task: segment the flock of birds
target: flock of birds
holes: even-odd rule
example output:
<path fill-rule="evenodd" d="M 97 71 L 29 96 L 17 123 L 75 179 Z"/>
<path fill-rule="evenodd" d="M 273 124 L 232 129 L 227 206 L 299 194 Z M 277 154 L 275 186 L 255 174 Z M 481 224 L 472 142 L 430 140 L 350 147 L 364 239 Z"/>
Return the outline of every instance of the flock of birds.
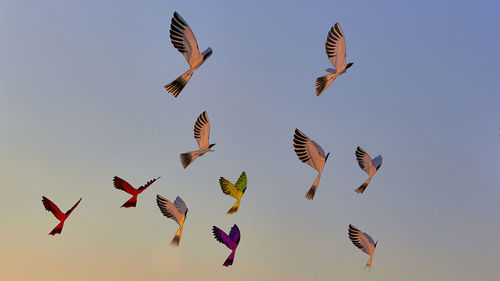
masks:
<path fill-rule="evenodd" d="M 170 37 L 172 44 L 184 57 L 191 68 L 165 87 L 164 88 L 176 98 L 180 94 L 194 73 L 210 56 L 213 52 L 210 47 L 200 54 L 196 39 L 191 29 L 184 19 L 175 11 L 171 21 Z M 316 79 L 315 87 L 317 96 L 321 95 L 337 77 L 344 73 L 353 63 L 346 63 L 346 48 L 344 36 L 339 24 L 337 23 L 328 31 L 327 40 L 325 46 L 327 56 L 335 68 L 325 69 L 329 73 Z M 319 173 L 305 196 L 309 201 L 313 199 L 317 190 L 322 172 L 329 155 L 325 153 L 321 146 L 297 128 L 293 137 L 293 145 L 295 153 L 301 161 L 315 169 Z M 206 153 L 211 152 L 214 145 L 209 143 L 210 125 L 207 113 L 205 110 L 197 119 L 194 125 L 194 137 L 198 144 L 198 150 L 188 152 L 180 154 L 180 160 L 183 168 L 187 168 L 195 160 Z M 156 201 L 161 213 L 166 217 L 175 221 L 179 226 L 170 244 L 175 247 L 179 245 L 188 211 L 186 204 L 178 195 L 173 203 L 161 195 L 157 195 Z M 234 184 L 220 176 L 219 183 L 223 193 L 236 199 L 236 203 L 230 208 L 227 214 L 233 214 L 237 212 L 242 198 L 247 188 L 247 176 L 244 170 Z M 368 153 L 358 146 L 355 152 L 356 159 L 360 168 L 368 174 L 368 178 L 355 192 L 362 194 L 382 164 L 381 154 L 372 159 Z M 212 231 L 214 238 L 219 242 L 226 245 L 232 252 L 222 265 L 228 266 L 233 264 L 236 249 L 239 243 L 241 235 L 238 227 L 235 223 L 228 234 L 216 226 L 213 226 Z M 348 236 L 354 245 L 370 256 L 366 266 L 370 268 L 377 243 L 366 233 L 350 224 L 348 228 Z M 125 208 L 136 207 L 138 196 L 161 177 L 150 180 L 140 188 L 135 188 L 122 178 L 115 176 L 113 182 L 115 188 L 126 192 L 133 196 L 121 206 Z M 61 233 L 65 222 L 81 201 L 82 197 L 71 209 L 64 213 L 50 200 L 42 195 L 42 202 L 46 210 L 51 212 L 61 222 L 48 234 L 53 235 Z"/>

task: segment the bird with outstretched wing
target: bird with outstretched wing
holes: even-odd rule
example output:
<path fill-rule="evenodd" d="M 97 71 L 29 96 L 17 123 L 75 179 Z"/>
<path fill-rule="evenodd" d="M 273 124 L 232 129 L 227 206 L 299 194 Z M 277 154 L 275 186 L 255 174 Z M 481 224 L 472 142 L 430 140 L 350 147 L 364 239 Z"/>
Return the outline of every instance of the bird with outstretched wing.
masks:
<path fill-rule="evenodd" d="M 225 261 L 223 265 L 227 267 L 228 266 L 232 265 L 234 260 L 236 248 L 237 248 L 240 241 L 240 232 L 238 227 L 235 223 L 230 231 L 229 235 L 228 235 L 223 231 L 217 227 L 213 225 L 212 232 L 213 234 L 215 239 L 221 243 L 225 245 L 231 250 L 231 253 Z"/>
<path fill-rule="evenodd" d="M 82 199 L 81 197 L 78 203 L 77 201 L 75 205 L 65 213 L 64 213 L 50 200 L 44 196 L 42 196 L 42 202 L 46 210 L 51 212 L 60 222 L 49 234 L 50 235 L 60 234 L 62 231 L 64 224 L 65 221 L 73 211 L 78 205 Z"/>

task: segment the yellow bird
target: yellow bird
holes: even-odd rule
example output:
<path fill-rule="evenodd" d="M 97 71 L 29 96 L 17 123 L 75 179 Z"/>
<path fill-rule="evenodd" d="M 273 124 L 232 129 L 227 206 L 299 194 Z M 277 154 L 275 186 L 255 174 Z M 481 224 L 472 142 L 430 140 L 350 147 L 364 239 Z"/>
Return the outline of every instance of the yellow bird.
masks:
<path fill-rule="evenodd" d="M 231 208 L 227 213 L 228 214 L 232 214 L 238 211 L 241 199 L 246 190 L 247 186 L 247 177 L 245 172 L 244 170 L 238 179 L 235 185 L 234 185 L 223 177 L 220 177 L 219 182 L 221 188 L 224 194 L 228 195 L 236 199 L 237 199 L 237 201 Z"/>

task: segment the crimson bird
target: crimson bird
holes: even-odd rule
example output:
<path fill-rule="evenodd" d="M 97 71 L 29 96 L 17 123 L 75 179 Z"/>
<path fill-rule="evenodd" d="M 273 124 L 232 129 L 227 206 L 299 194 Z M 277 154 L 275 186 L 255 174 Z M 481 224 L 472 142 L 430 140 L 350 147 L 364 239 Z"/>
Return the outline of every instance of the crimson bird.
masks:
<path fill-rule="evenodd" d="M 54 203 L 44 196 L 42 196 L 42 202 L 46 210 L 52 212 L 52 214 L 61 222 L 48 234 L 51 235 L 60 234 L 64 225 L 64 222 L 78 205 L 82 199 L 82 198 L 69 210 L 65 213 L 62 213 L 60 209 Z"/>
<path fill-rule="evenodd" d="M 133 187 L 126 181 L 116 176 L 115 176 L 113 180 L 114 186 L 116 188 L 124 191 L 132 195 L 132 198 L 131 198 L 121 206 L 127 208 L 132 207 L 136 207 L 137 200 L 137 196 L 141 193 L 157 180 L 161 177 L 157 178 L 149 181 L 144 185 L 136 189 Z"/>

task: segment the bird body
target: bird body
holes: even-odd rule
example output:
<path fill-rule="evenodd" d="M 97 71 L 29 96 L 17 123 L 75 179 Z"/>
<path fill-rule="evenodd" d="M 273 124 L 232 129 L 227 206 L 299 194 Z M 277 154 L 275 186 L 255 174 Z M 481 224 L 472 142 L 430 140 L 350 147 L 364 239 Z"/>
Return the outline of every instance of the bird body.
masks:
<path fill-rule="evenodd" d="M 366 188 L 371 181 L 373 177 L 380 167 L 381 167 L 382 163 L 382 157 L 383 156 L 379 155 L 372 160 L 368 153 L 365 152 L 362 148 L 358 146 L 356 151 L 355 152 L 356 159 L 361 169 L 365 171 L 368 175 L 369 177 L 360 187 L 355 190 L 358 193 L 363 193 Z"/>
<path fill-rule="evenodd" d="M 172 240 L 170 244 L 172 247 L 176 247 L 179 245 L 182 233 L 184 223 L 187 215 L 188 209 L 184 201 L 178 196 L 174 202 L 174 203 L 170 202 L 169 200 L 157 194 L 157 204 L 161 211 L 163 215 L 175 221 L 179 226 L 179 227 Z"/>
<path fill-rule="evenodd" d="M 196 158 L 203 155 L 207 152 L 214 151 L 210 149 L 216 144 L 209 144 L 210 125 L 206 111 L 203 111 L 197 119 L 194 126 L 194 136 L 199 146 L 199 150 L 193 151 L 188 152 L 180 154 L 180 158 L 183 168 L 187 168 Z"/>
<path fill-rule="evenodd" d="M 77 201 L 75 205 L 65 213 L 62 213 L 60 209 L 50 200 L 44 196 L 42 196 L 42 202 L 46 210 L 52 212 L 52 214 L 61 222 L 48 234 L 53 236 L 56 234 L 60 234 L 64 225 L 64 222 L 78 205 L 82 199 L 81 197 L 78 203 Z"/>
<path fill-rule="evenodd" d="M 338 23 L 332 26 L 327 36 L 327 40 L 325 44 L 325 48 L 327 56 L 335 68 L 329 68 L 325 70 L 330 73 L 320 77 L 316 79 L 315 88 L 316 86 L 316 94 L 317 96 L 321 95 L 337 77 L 346 72 L 347 69 L 352 66 L 353 63 L 346 64 L 346 47 L 345 42 L 344 35 Z"/>
<path fill-rule="evenodd" d="M 177 97 L 191 78 L 195 70 L 199 68 L 213 52 L 211 48 L 207 48 L 203 53 L 200 53 L 196 39 L 191 29 L 184 19 L 175 11 L 171 21 L 170 37 L 172 44 L 184 56 L 190 67 L 190 69 L 169 84 L 163 87 L 169 92 L 172 93 L 174 97 Z"/>
<path fill-rule="evenodd" d="M 148 187 L 161 177 L 157 178 L 149 181 L 144 185 L 136 189 L 131 186 L 128 182 L 116 176 L 115 176 L 113 180 L 114 186 L 117 189 L 122 190 L 128 193 L 133 196 L 132 197 L 120 207 L 128 208 L 131 207 L 136 207 L 138 195 L 148 188 Z"/>
<path fill-rule="evenodd" d="M 373 257 L 375 249 L 378 243 L 373 240 L 368 234 L 361 231 L 357 228 L 354 226 L 350 224 L 349 226 L 348 233 L 350 239 L 353 244 L 367 254 L 370 255 L 370 259 L 368 261 L 366 265 L 366 267 L 371 267 Z"/>
<path fill-rule="evenodd" d="M 226 179 L 222 177 L 220 177 L 219 182 L 221 188 L 224 194 L 228 195 L 236 199 L 237 201 L 236 202 L 227 213 L 227 214 L 231 214 L 236 213 L 238 209 L 243 195 L 245 193 L 247 186 L 247 177 L 245 172 L 243 171 L 237 181 L 234 185 Z"/>
<path fill-rule="evenodd" d="M 328 159 L 329 153 L 325 155 L 325 153 L 319 144 L 314 141 L 310 139 L 302 132 L 298 129 L 295 130 L 293 141 L 294 150 L 299 158 L 302 162 L 307 164 L 319 172 L 313 184 L 307 193 L 305 197 L 310 200 L 313 200 L 325 164 L 327 159 Z"/>
<path fill-rule="evenodd" d="M 213 225 L 212 232 L 213 234 L 215 239 L 221 243 L 225 245 L 231 250 L 231 254 L 228 257 L 223 264 L 223 266 L 228 266 L 232 265 L 234 260 L 236 248 L 237 248 L 240 241 L 240 233 L 239 229 L 235 223 L 231 229 L 229 235 L 228 235 L 223 231 L 217 227 Z"/>

